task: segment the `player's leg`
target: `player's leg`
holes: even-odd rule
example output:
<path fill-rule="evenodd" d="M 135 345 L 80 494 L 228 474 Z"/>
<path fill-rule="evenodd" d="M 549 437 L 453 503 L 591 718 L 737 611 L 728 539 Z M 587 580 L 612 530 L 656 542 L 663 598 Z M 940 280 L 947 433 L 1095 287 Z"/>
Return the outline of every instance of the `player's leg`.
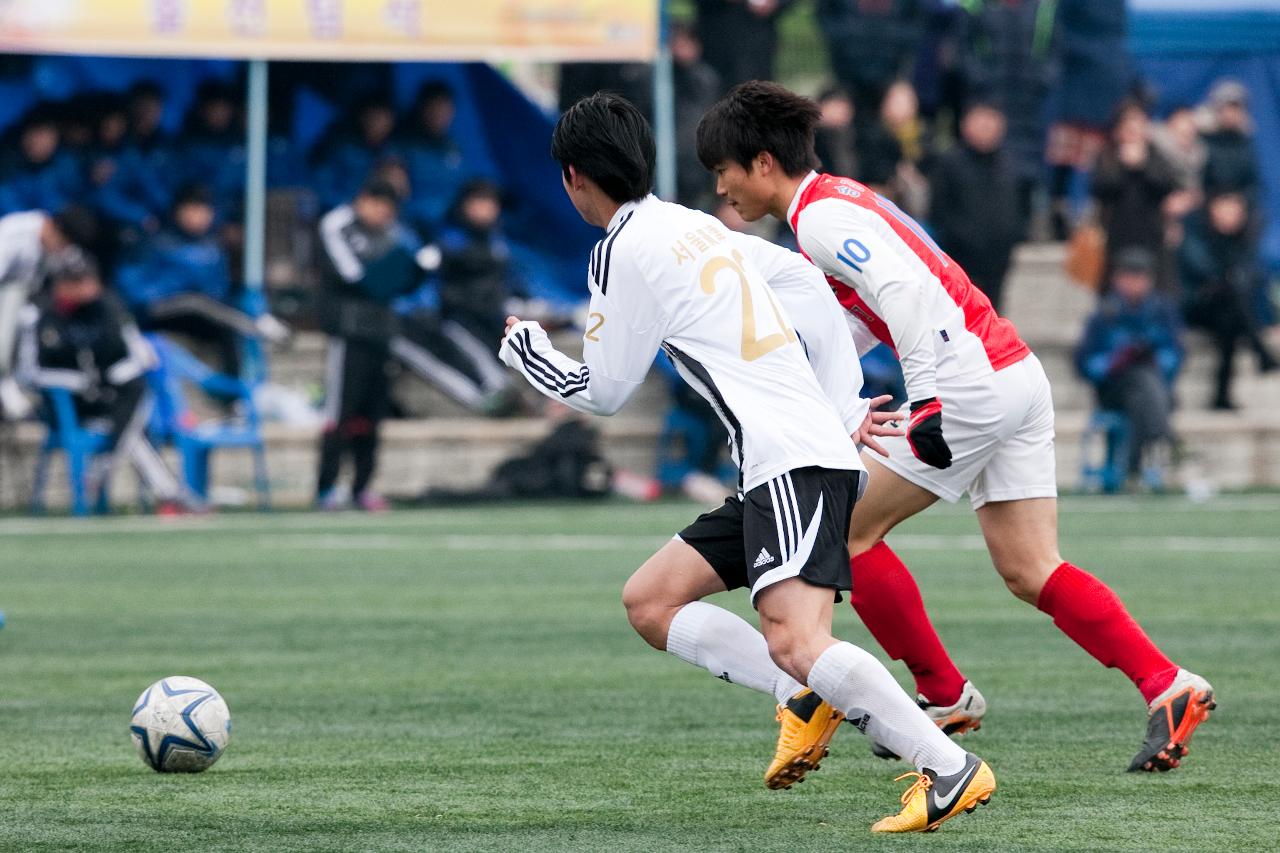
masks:
<path fill-rule="evenodd" d="M 1012 593 L 1050 615 L 1057 627 L 1104 666 L 1120 669 L 1141 692 L 1150 709 L 1146 742 L 1131 764 L 1130 770 L 1166 770 L 1177 767 L 1194 730 L 1214 706 L 1213 689 L 1204 679 L 1178 667 L 1151 640 L 1112 589 L 1094 575 L 1062 559 L 1058 549 L 1056 499 L 1044 498 L 988 503 L 978 509 L 978 517 L 993 563 Z"/>
<path fill-rule="evenodd" d="M 387 365 L 390 355 L 387 345 L 381 343 L 361 342 L 358 346 L 352 345 L 349 351 L 352 373 L 349 378 L 350 397 L 353 411 L 344 424 L 351 450 L 354 472 L 352 491 L 358 506 L 364 510 L 377 511 L 387 508 L 385 500 L 369 488 L 375 472 L 380 435 L 380 424 L 388 409 L 390 392 Z"/>
<path fill-rule="evenodd" d="M 717 678 L 768 694 L 783 702 L 803 689 L 802 685 L 778 668 L 771 658 L 763 635 L 735 613 L 699 600 L 727 588 L 728 584 L 699 551 L 679 538 L 675 538 L 646 561 L 630 578 L 623 589 L 623 603 L 632 626 L 650 645 L 706 670 Z"/>
<path fill-rule="evenodd" d="M 929 830 L 962 811 L 970 811 L 988 800 L 995 788 L 995 778 L 986 764 L 951 741 L 899 686 L 887 669 L 867 651 L 833 637 L 830 629 L 833 599 L 832 590 L 797 576 L 777 582 L 758 592 L 756 600 L 769 650 L 780 667 L 821 695 L 866 734 L 909 759 L 917 769 L 918 780 L 903 800 L 903 810 L 874 824 L 873 831 L 900 832 Z"/>
<path fill-rule="evenodd" d="M 348 345 L 345 339 L 332 335 L 328 341 L 325 375 L 325 421 L 321 435 L 317 481 L 317 504 L 322 508 L 335 508 L 334 491 L 347 445 L 342 423 L 351 411 L 350 395 L 346 393 L 350 378 L 348 368 Z"/>
<path fill-rule="evenodd" d="M 1013 594 L 1050 615 L 1059 629 L 1105 666 L 1118 668 L 1128 676 L 1146 699 L 1150 711 L 1145 745 L 1132 762 L 1130 770 L 1167 770 L 1177 766 L 1192 733 L 1213 706 L 1213 690 L 1204 679 L 1178 668 L 1147 636 L 1112 589 L 1095 576 L 1063 560 L 1059 553 L 1052 402 L 1048 384 L 1039 362 L 1032 357 L 1002 373 L 1011 385 L 1021 385 L 1029 396 L 1025 422 L 988 463 L 969 491 L 993 564 Z M 1019 389 L 1010 386 L 1010 397 Z"/>
<path fill-rule="evenodd" d="M 932 707 L 949 708 L 959 702 L 967 682 L 946 651 L 927 614 L 918 586 L 908 569 L 884 539 L 895 526 L 931 506 L 939 497 L 880 463 L 873 454 L 862 455 L 871 477 L 866 492 L 855 506 L 850 523 L 849 547 L 852 582 L 850 602 L 872 635 L 890 657 L 904 662 L 914 676 L 917 691 Z M 950 722 L 952 732 L 978 727 L 980 717 Z"/>

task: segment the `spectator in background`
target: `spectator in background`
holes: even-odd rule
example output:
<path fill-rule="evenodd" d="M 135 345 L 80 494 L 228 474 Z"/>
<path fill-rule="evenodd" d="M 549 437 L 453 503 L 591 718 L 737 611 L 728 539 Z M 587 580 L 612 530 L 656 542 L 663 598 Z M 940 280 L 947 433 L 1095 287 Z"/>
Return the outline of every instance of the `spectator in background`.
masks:
<path fill-rule="evenodd" d="M 1166 198 L 1177 189 L 1175 170 L 1150 142 L 1150 122 L 1144 106 L 1135 101 L 1127 101 L 1118 111 L 1109 140 L 1099 156 L 1091 190 L 1099 205 L 1100 223 L 1106 235 L 1107 259 L 1104 284 L 1109 283 L 1115 258 L 1119 252 L 1132 247 L 1143 247 L 1157 259 L 1157 285 L 1167 287 L 1169 275 L 1162 274 L 1165 239 L 1164 205 Z"/>
<path fill-rule="evenodd" d="M 916 49 L 923 35 L 927 2 L 922 0 L 819 0 L 816 11 L 818 24 L 826 43 L 832 69 L 841 86 L 851 95 L 859 122 L 869 124 L 880 114 L 882 100 L 893 82 L 911 73 Z"/>
<path fill-rule="evenodd" d="M 396 325 L 392 302 L 419 287 L 424 273 L 419 261 L 419 240 L 399 220 L 399 197 L 394 187 L 382 180 L 365 183 L 351 203 L 337 207 L 322 218 L 319 228 L 327 266 L 321 305 L 321 323 L 329 338 L 325 394 L 325 425 L 321 439 L 317 491 L 317 505 L 323 509 L 339 509 L 343 503 L 335 488 L 345 456 L 350 456 L 354 466 L 352 492 L 357 506 L 367 511 L 386 510 L 386 500 L 371 489 L 379 440 L 379 428 L 389 406 L 388 362 Z"/>
<path fill-rule="evenodd" d="M 313 155 L 314 185 L 322 209 L 329 210 L 347 202 L 384 162 L 399 158 L 399 148 L 395 143 L 396 115 L 391 102 L 382 95 L 372 95 L 359 100 L 350 116 L 339 120 L 319 143 Z"/>
<path fill-rule="evenodd" d="M 694 30 L 686 24 L 671 25 L 670 40 L 673 64 L 673 78 L 675 93 L 675 110 L 677 165 L 677 202 L 688 207 L 700 208 L 709 203 L 713 190 L 712 182 L 698 160 L 696 153 L 696 127 L 701 118 L 714 103 L 721 93 L 719 76 L 713 68 L 702 59 L 702 44 Z"/>
<path fill-rule="evenodd" d="M 425 236 L 434 232 L 442 223 L 452 204 L 468 179 L 476 176 L 452 130 L 456 115 L 456 101 L 453 89 L 444 81 L 427 81 L 419 89 L 399 143 L 411 192 L 404 209 L 405 218 Z"/>
<path fill-rule="evenodd" d="M 14 357 L 22 309 L 38 290 L 45 272 L 45 259 L 74 244 L 91 245 L 96 242 L 96 220 L 86 208 L 73 205 L 54 217 L 40 211 L 22 211 L 0 217 L 0 412 L 6 420 L 19 420 L 30 414 L 30 406 L 14 377 Z"/>
<path fill-rule="evenodd" d="M 913 85 L 908 80 L 899 80 L 890 85 L 881 104 L 880 121 L 884 129 L 897 144 L 900 155 L 890 187 L 890 197 L 911 215 L 922 218 L 927 210 L 929 189 L 922 170 L 927 169 L 930 155 L 927 129 L 919 114 L 919 103 Z"/>
<path fill-rule="evenodd" d="M 98 131 L 95 143 L 89 152 L 88 169 L 91 202 L 116 238 L 115 243 L 136 244 L 143 234 L 152 234 L 158 230 L 169 203 L 168 193 L 158 174 L 148 167 L 139 150 L 128 143 L 128 114 L 123 100 L 113 98 L 105 103 L 98 117 Z M 104 259 L 108 270 L 114 267 L 114 253 Z"/>
<path fill-rule="evenodd" d="M 474 180 L 464 187 L 439 235 L 439 244 L 419 253 L 421 265 L 433 271 L 438 267 L 439 281 L 424 286 L 412 301 L 398 303 L 399 333 L 391 344 L 392 353 L 418 376 L 473 411 L 496 417 L 512 415 L 520 408 L 511 375 L 497 359 L 493 342 L 501 338 L 507 315 L 517 310 L 510 304 L 518 288 L 513 287 L 507 247 L 501 231 L 502 200 L 498 187 L 484 180 Z"/>
<path fill-rule="evenodd" d="M 159 212 L 168 210 L 171 204 L 172 193 L 176 188 L 176 175 L 177 167 L 172 137 L 164 129 L 165 96 L 163 91 L 155 82 L 145 80 L 137 83 L 130 89 L 127 98 L 129 128 L 127 145 L 135 151 L 153 180 L 164 189 L 166 196 Z"/>
<path fill-rule="evenodd" d="M 5 146 L 0 156 L 0 214 L 34 209 L 56 214 L 84 194 L 84 181 L 75 159 L 62 150 L 60 131 L 51 108 L 38 104 L 20 122 L 16 143 Z"/>
<path fill-rule="evenodd" d="M 1238 342 L 1243 339 L 1256 355 L 1260 372 L 1276 369 L 1277 361 L 1262 342 L 1253 306 L 1257 292 L 1265 283 L 1257 252 L 1257 229 L 1249 199 L 1242 192 L 1218 190 L 1210 195 L 1204 209 L 1190 217 L 1179 255 L 1184 293 L 1184 310 L 1188 323 L 1206 330 L 1215 338 L 1219 358 L 1212 409 L 1231 410 L 1235 408 L 1230 392 L 1234 374 L 1234 358 Z"/>
<path fill-rule="evenodd" d="M 1243 194 L 1252 206 L 1259 204 L 1261 180 L 1256 153 L 1252 138 L 1252 120 L 1248 111 L 1248 93 L 1244 86 L 1236 80 L 1224 79 L 1215 84 L 1209 96 L 1209 105 L 1212 111 L 1214 129 L 1204 137 L 1208 151 L 1204 174 L 1204 186 L 1207 193 L 1237 192 Z"/>
<path fill-rule="evenodd" d="M 817 101 L 821 112 L 815 135 L 815 150 L 824 171 L 837 175 L 856 176 L 860 174 L 860 164 L 857 148 L 858 136 L 854 125 L 855 108 L 851 98 L 844 90 L 837 88 L 828 88 L 818 95 Z"/>
<path fill-rule="evenodd" d="M 1173 385 L 1183 358 L 1178 317 L 1172 304 L 1154 290 L 1156 257 L 1146 249 L 1133 246 L 1117 254 L 1109 290 L 1088 322 L 1075 356 L 1078 372 L 1095 388 L 1100 409 L 1125 413 L 1133 435 L 1129 445 L 1128 473 L 1138 474 L 1153 448 L 1163 443 L 1168 448 L 1173 438 L 1170 421 L 1173 404 Z"/>
<path fill-rule="evenodd" d="M 966 13 L 958 19 L 959 64 L 966 100 L 984 100 L 1000 108 L 1007 120 L 1006 149 L 1018 172 L 1020 189 L 1019 215 L 1030 223 L 1035 207 L 1034 201 L 1045 172 L 1045 103 L 1058 71 L 1058 45 L 1055 36 L 1055 0 L 969 0 L 962 5 Z"/>
<path fill-rule="evenodd" d="M 80 248 L 71 246 L 51 257 L 48 288 L 25 311 L 20 372 L 40 390 L 60 388 L 71 392 L 77 417 L 82 421 L 101 421 L 108 437 L 104 452 L 95 458 L 86 476 L 86 492 L 92 496 L 109 478 L 117 455 L 128 457 L 157 501 L 157 513 L 168 514 L 184 510 L 183 490 L 147 438 L 146 431 L 151 405 L 145 374 L 155 363 L 155 355 L 117 299 L 104 290 L 95 264 Z"/>
<path fill-rule="evenodd" d="M 1154 128 L 1152 139 L 1158 149 L 1173 169 L 1177 188 L 1174 192 L 1183 196 L 1175 203 L 1170 215 L 1180 218 L 1200 206 L 1203 201 L 1204 173 L 1209 150 L 1199 133 L 1194 110 L 1186 105 L 1174 108 L 1163 121 Z"/>
<path fill-rule="evenodd" d="M 512 313 L 511 300 L 525 295 L 521 284 L 514 279 L 509 262 L 509 250 L 501 229 L 502 199 L 496 184 L 477 179 L 464 187 L 451 211 L 447 226 L 441 231 L 439 243 L 442 252 L 441 275 L 441 307 L 443 319 L 457 324 L 486 345 L 486 351 L 493 353 L 492 341 L 501 340 L 505 327 L 505 317 Z"/>
<path fill-rule="evenodd" d="M 860 122 L 855 104 L 842 89 L 832 88 L 823 92 L 817 100 L 822 111 L 815 139 L 815 150 L 825 169 L 831 173 L 850 176 L 887 196 L 898 196 L 902 187 L 899 177 L 903 162 L 903 148 L 897 137 L 880 121 Z"/>
<path fill-rule="evenodd" d="M 83 171 L 87 166 L 91 150 L 96 141 L 98 128 L 98 116 L 102 107 L 103 95 L 97 92 L 82 92 L 59 104 L 49 105 L 50 112 L 56 117 L 59 130 L 61 151 L 76 163 L 77 168 Z"/>
<path fill-rule="evenodd" d="M 795 0 L 693 0 L 697 13 L 697 29 L 703 40 L 705 60 L 719 75 L 721 85 L 725 91 L 741 82 L 773 79 L 778 40 L 777 26 L 779 18 Z"/>
<path fill-rule="evenodd" d="M 1176 187 L 1164 200 L 1165 230 L 1165 243 L 1169 250 L 1176 251 L 1183 239 L 1185 218 L 1204 203 L 1203 176 L 1207 155 L 1207 147 L 1200 136 L 1194 112 L 1190 107 L 1182 106 L 1174 109 L 1153 131 L 1152 141 L 1173 169 Z"/>
<path fill-rule="evenodd" d="M 239 334 L 280 344 L 289 338 L 289 330 L 269 313 L 254 317 L 234 307 L 231 281 L 226 253 L 214 234 L 215 211 L 208 189 L 198 185 L 182 189 L 175 198 L 170 226 L 142 246 L 139 259 L 122 267 L 117 277 L 119 288 L 144 329 L 181 333 L 215 349 L 218 370 L 233 376 L 240 375 Z"/>
<path fill-rule="evenodd" d="M 232 87 L 217 80 L 207 80 L 198 87 L 194 104 L 187 116 L 177 146 L 175 187 L 200 184 L 209 188 L 218 223 L 235 223 L 241 219 L 246 165 L 245 140 L 240 114 L 240 104 Z"/>
<path fill-rule="evenodd" d="M 990 104 L 976 103 L 967 110 L 962 120 L 960 143 L 939 157 L 932 172 L 930 222 L 940 245 L 970 276 L 973 281 L 990 299 L 997 311 L 1001 310 L 1003 283 L 1009 268 L 1013 248 L 1022 239 L 1025 223 L 1019 218 L 1017 173 L 1002 149 L 1006 127 L 1005 116 Z"/>

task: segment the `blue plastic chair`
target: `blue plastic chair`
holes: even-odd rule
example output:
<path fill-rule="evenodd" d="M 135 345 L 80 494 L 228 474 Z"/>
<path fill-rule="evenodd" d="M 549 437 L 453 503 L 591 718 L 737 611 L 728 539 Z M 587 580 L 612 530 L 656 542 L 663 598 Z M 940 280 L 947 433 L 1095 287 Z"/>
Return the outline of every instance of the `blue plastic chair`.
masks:
<path fill-rule="evenodd" d="M 80 423 L 71 391 L 61 388 L 49 388 L 42 391 L 52 418 L 46 438 L 37 456 L 30 507 L 32 514 L 42 514 L 46 511 L 45 494 L 49 462 L 54 452 L 60 450 L 66 453 L 72 513 L 77 516 L 90 515 L 89 497 L 86 493 L 89 466 L 94 456 L 105 451 L 109 436 L 105 432 L 88 428 Z M 109 510 L 108 485 L 104 480 L 94 498 L 93 511 L 102 514 Z"/>
<path fill-rule="evenodd" d="M 1081 474 L 1082 488 L 1088 491 L 1112 494 L 1121 490 L 1127 481 L 1130 437 L 1130 425 L 1127 416 L 1120 412 L 1109 410 L 1097 410 L 1092 414 L 1081 438 L 1082 469 Z"/>
<path fill-rule="evenodd" d="M 156 397 L 150 432 L 157 444 L 171 443 L 179 453 L 184 479 L 190 491 L 206 501 L 208 497 L 210 455 L 215 450 L 231 448 L 249 449 L 253 457 L 255 486 L 261 510 L 270 509 L 269 484 L 259 415 L 253 397 L 253 388 L 244 380 L 214 371 L 183 347 L 154 333 L 147 336 L 159 357 L 159 366 L 148 375 Z M 237 401 L 244 418 L 229 422 L 221 419 L 199 421 L 187 403 L 184 383 L 192 383 L 212 397 Z"/>

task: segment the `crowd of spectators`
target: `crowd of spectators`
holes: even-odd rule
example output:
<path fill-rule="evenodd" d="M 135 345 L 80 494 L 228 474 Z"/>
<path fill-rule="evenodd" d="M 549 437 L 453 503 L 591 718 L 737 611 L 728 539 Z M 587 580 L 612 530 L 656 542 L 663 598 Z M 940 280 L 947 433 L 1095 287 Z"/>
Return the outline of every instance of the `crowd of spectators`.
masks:
<path fill-rule="evenodd" d="M 876 0 L 818 0 L 813 12 L 830 63 L 826 81 L 817 87 L 821 114 L 817 150 L 824 169 L 863 181 L 922 222 L 1000 309 L 1015 246 L 1028 238 L 1066 237 L 1082 222 L 1096 221 L 1106 237 L 1098 306 L 1077 361 L 1104 408 L 1167 414 L 1179 361 L 1157 356 L 1134 330 L 1150 322 L 1150 336 L 1179 341 L 1182 322 L 1206 330 L 1220 354 L 1212 407 L 1230 409 L 1234 354 L 1243 345 L 1266 371 L 1276 366 L 1262 333 L 1272 321 L 1258 249 L 1260 181 L 1244 87 L 1228 80 L 1215 87 L 1205 105 L 1177 108 L 1157 122 L 1124 56 L 1124 0 Z M 509 305 L 528 296 L 503 226 L 508 197 L 492 164 L 455 138 L 456 93 L 443 81 L 424 82 L 406 110 L 399 110 L 389 88 L 353 74 L 333 91 L 334 120 L 302 149 L 272 113 L 268 185 L 303 189 L 299 214 L 317 233 L 315 322 L 330 336 L 329 409 L 319 494 L 329 501 L 343 456 L 356 462 L 356 499 L 370 504 L 368 447 L 392 401 L 386 397 L 387 367 L 399 364 L 473 412 L 503 417 L 525 407 L 492 351 Z M 291 330 L 247 294 L 240 275 L 245 164 L 244 113 L 239 87 L 211 78 L 200 85 L 180 123 L 171 119 L 164 86 L 144 80 L 122 94 L 89 91 L 61 103 L 37 103 L 6 132 L 0 152 L 0 215 L 45 211 L 46 253 L 68 242 L 83 245 L 142 331 L 176 332 L 196 341 L 219 371 L 238 375 L 245 339 L 286 346 Z M 692 19 L 672 25 L 679 201 L 716 212 L 732 227 L 747 227 L 718 204 L 692 143 L 698 118 L 729 88 L 748 79 L 774 77 L 781 21 L 794 0 L 695 0 Z M 652 69 L 644 64 L 565 64 L 559 77 L 562 104 L 602 88 L 618 91 L 652 111 Z M 34 267 L 23 274 L 15 252 L 0 245 L 6 284 L 28 276 L 0 300 L 0 403 L 10 415 L 21 413 L 10 374 L 15 307 L 38 290 Z M 1147 444 L 1168 438 L 1164 427 L 1144 421 L 1138 433 Z M 892 357 L 878 371 L 874 354 L 867 372 L 894 388 Z M 1056 120 L 1046 125 L 1046 102 L 1054 96 Z M 707 456 L 692 466 L 709 473 L 717 464 Z M 353 402 L 352 387 L 370 398 Z"/>

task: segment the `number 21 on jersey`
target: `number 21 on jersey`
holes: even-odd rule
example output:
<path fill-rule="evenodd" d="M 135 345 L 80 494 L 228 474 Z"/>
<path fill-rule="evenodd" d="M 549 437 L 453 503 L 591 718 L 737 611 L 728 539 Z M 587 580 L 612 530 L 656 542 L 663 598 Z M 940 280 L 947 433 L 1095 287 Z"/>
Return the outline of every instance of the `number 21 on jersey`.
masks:
<path fill-rule="evenodd" d="M 772 294 L 766 289 L 763 294 L 768 301 L 780 331 L 757 338 L 756 320 L 751 282 L 743 265 L 743 255 L 735 249 L 730 257 L 714 257 L 707 262 L 700 273 L 700 285 L 704 293 L 710 295 L 716 293 L 716 278 L 721 272 L 730 271 L 736 276 L 741 290 L 742 321 L 741 356 L 746 362 L 754 361 L 779 348 L 798 340 L 796 333 L 786 322 Z"/>

